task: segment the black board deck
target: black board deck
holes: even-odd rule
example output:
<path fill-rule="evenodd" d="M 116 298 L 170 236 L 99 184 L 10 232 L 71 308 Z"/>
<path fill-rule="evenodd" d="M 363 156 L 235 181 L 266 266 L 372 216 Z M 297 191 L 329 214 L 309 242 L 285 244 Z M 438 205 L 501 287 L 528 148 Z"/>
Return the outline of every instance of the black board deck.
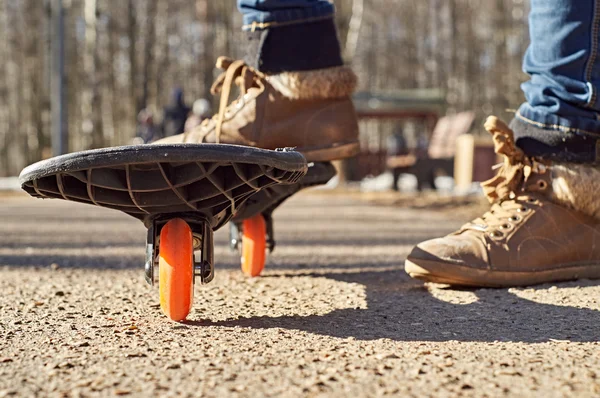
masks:
<path fill-rule="evenodd" d="M 289 149 L 273 151 L 243 146 L 219 144 L 158 144 L 114 147 L 73 153 L 44 160 L 26 167 L 19 176 L 21 187 L 33 197 L 61 199 L 91 204 L 122 211 L 145 222 L 156 215 L 199 212 L 212 219 L 213 228 L 219 228 L 244 201 L 264 188 L 280 184 L 295 184 L 307 173 L 306 159 L 299 153 Z"/>

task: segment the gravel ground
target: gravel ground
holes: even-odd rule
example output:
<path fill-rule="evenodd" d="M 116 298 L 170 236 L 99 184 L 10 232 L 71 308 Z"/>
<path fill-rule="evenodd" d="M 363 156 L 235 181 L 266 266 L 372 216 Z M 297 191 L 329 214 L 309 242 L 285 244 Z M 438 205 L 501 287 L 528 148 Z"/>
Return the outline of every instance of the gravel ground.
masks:
<path fill-rule="evenodd" d="M 358 397 L 388 395 L 421 396 L 600 396 L 600 282 L 588 281 L 514 289 L 455 290 L 411 280 L 403 271 L 403 262 L 414 243 L 452 231 L 464 221 L 465 211 L 416 209 L 370 205 L 337 195 L 307 194 L 294 198 L 276 213 L 277 247 L 262 278 L 248 279 L 241 274 L 237 256 L 228 251 L 226 230 L 216 236 L 217 275 L 213 283 L 195 288 L 195 306 L 186 324 L 171 323 L 159 310 L 157 289 L 145 285 L 143 274 L 145 230 L 140 222 L 115 212 L 81 205 L 16 196 L 0 196 L 0 396 L 250 396 Z"/>

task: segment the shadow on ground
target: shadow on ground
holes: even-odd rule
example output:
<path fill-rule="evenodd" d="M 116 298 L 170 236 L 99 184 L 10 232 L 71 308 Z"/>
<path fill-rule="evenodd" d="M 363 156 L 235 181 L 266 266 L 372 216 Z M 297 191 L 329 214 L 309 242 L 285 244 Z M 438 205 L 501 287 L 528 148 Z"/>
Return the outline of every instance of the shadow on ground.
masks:
<path fill-rule="evenodd" d="M 352 309 L 336 310 L 323 316 L 294 316 L 274 317 L 264 316 L 217 322 L 197 321 L 189 324 L 205 327 L 209 325 L 230 327 L 269 328 L 280 328 L 300 330 L 323 335 L 344 338 L 353 337 L 360 340 L 368 340 L 385 338 L 397 341 L 474 341 L 485 342 L 504 341 L 534 343 L 562 340 L 582 342 L 600 342 L 600 311 L 570 306 L 543 304 L 519 297 L 506 289 L 494 289 L 462 290 L 463 293 L 470 293 L 477 298 L 473 303 L 453 304 L 434 297 L 426 285 L 412 280 L 401 269 L 395 271 L 317 274 L 313 276 L 333 278 L 338 281 L 363 284 L 367 291 L 367 309 Z M 581 281 L 561 284 L 555 292 L 560 295 L 562 288 L 598 286 L 600 281 Z M 533 289 L 549 289 L 549 285 Z"/>

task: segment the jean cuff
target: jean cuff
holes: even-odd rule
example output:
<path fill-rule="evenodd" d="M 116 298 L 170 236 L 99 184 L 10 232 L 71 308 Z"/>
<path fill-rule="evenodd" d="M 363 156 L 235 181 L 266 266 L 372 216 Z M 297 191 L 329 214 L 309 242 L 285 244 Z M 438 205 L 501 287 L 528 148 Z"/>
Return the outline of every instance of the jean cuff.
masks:
<path fill-rule="evenodd" d="M 243 18 L 243 23 L 242 30 L 246 31 L 259 30 L 276 27 L 317 21 L 332 18 L 336 12 L 333 4 L 327 2 L 323 2 L 309 8 L 299 8 L 283 10 L 277 10 L 266 12 L 257 12 L 245 14 Z"/>
<path fill-rule="evenodd" d="M 526 123 L 533 125 L 546 130 L 557 130 L 568 134 L 572 133 L 577 134 L 585 134 L 600 137 L 600 120 L 586 117 L 575 117 L 569 118 L 555 114 L 546 112 L 540 112 L 527 103 L 523 103 L 517 112 L 515 117 Z"/>
<path fill-rule="evenodd" d="M 568 119 L 552 114 L 542 114 L 534 110 L 526 103 L 521 106 L 510 125 L 514 132 L 516 144 L 529 156 L 538 157 L 556 161 L 578 163 L 600 163 L 600 121 L 587 119 L 575 120 Z"/>

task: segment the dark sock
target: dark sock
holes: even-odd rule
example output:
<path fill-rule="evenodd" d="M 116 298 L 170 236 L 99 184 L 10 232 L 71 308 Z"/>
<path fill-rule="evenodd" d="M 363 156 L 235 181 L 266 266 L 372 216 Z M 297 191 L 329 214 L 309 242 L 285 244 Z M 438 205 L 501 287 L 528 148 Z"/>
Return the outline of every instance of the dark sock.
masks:
<path fill-rule="evenodd" d="M 274 27 L 264 30 L 247 32 L 248 47 L 245 59 L 248 64 L 265 73 L 274 74 L 286 71 L 304 71 L 331 67 L 343 65 L 340 46 L 333 19 Z"/>
<path fill-rule="evenodd" d="M 545 129 L 525 122 L 515 117 L 510 123 L 510 127 L 514 132 L 516 145 L 524 151 L 529 156 L 542 158 L 561 162 L 582 163 L 593 163 L 600 160 L 600 151 L 597 156 L 597 151 L 600 150 L 600 138 L 589 135 L 572 132 L 567 132 Z"/>

